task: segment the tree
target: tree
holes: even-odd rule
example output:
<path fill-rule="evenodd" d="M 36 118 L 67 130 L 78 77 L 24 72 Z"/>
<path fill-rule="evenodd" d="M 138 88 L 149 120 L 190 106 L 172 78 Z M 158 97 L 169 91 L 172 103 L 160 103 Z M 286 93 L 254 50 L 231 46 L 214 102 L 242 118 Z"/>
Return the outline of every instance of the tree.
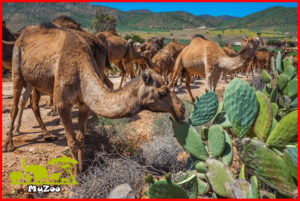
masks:
<path fill-rule="evenodd" d="M 113 28 L 115 29 L 116 28 L 117 20 L 115 16 L 105 12 L 102 8 L 100 8 L 95 10 L 95 15 L 93 20 L 91 21 L 90 28 L 93 33 L 96 33 L 106 31 Z"/>

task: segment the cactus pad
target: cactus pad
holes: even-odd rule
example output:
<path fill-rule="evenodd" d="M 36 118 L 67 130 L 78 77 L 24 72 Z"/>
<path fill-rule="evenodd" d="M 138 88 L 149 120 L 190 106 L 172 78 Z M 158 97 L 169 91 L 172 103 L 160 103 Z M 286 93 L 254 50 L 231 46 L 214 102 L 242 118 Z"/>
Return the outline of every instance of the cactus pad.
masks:
<path fill-rule="evenodd" d="M 259 189 L 259 185 L 258 180 L 256 176 L 251 176 L 250 180 L 251 184 L 251 198 L 257 199 L 260 198 Z"/>
<path fill-rule="evenodd" d="M 232 190 L 235 198 L 240 199 L 244 199 L 249 198 L 250 195 L 251 197 L 251 186 L 249 182 L 243 179 L 238 179 L 234 181 L 232 186 Z"/>
<path fill-rule="evenodd" d="M 292 101 L 291 106 L 292 107 L 297 108 L 298 106 L 298 97 L 297 97 Z"/>
<path fill-rule="evenodd" d="M 298 148 L 297 146 L 289 145 L 286 147 L 287 152 L 291 158 L 295 166 L 298 167 Z"/>
<path fill-rule="evenodd" d="M 239 173 L 239 179 L 245 179 L 245 164 L 242 164 L 242 166 Z"/>
<path fill-rule="evenodd" d="M 276 70 L 280 73 L 284 72 L 283 71 L 281 65 L 281 53 L 282 52 L 278 51 L 276 59 Z"/>
<path fill-rule="evenodd" d="M 208 91 L 208 92 L 202 95 L 195 101 L 193 110 L 192 111 L 190 118 L 191 123 L 193 126 L 197 126 L 206 123 L 212 119 L 215 115 L 217 111 L 218 107 L 218 100 L 217 96 L 214 91 Z"/>
<path fill-rule="evenodd" d="M 163 180 L 156 181 L 152 184 L 150 184 L 148 192 L 149 198 L 188 198 L 188 197 L 185 191 L 177 184 L 163 179 Z"/>
<path fill-rule="evenodd" d="M 277 121 L 273 116 L 272 123 L 272 127 L 271 125 L 270 133 L 272 133 L 272 132 L 276 126 L 278 122 Z"/>
<path fill-rule="evenodd" d="M 278 105 L 275 103 L 271 103 L 272 114 L 274 118 L 277 114 L 278 112 Z"/>
<path fill-rule="evenodd" d="M 280 74 L 279 78 L 278 76 L 277 84 L 279 88 L 279 90 L 283 90 L 287 84 L 289 80 L 289 77 L 285 74 Z"/>
<path fill-rule="evenodd" d="M 258 115 L 255 121 L 254 125 L 253 130 L 257 137 L 262 140 L 265 141 L 268 135 L 271 128 L 272 122 L 272 118 L 273 118 L 272 114 L 272 110 L 271 105 L 269 101 L 266 96 L 262 93 L 260 92 L 258 92 L 256 93 L 259 104 L 259 110 Z"/>
<path fill-rule="evenodd" d="M 288 91 L 287 95 L 290 97 L 293 97 L 298 94 L 298 80 L 299 79 L 295 78 L 294 79 L 290 81 L 287 85 Z"/>
<path fill-rule="evenodd" d="M 271 66 L 270 66 L 272 71 L 275 72 L 276 68 L 275 70 L 275 60 L 273 56 L 271 58 Z"/>
<path fill-rule="evenodd" d="M 195 168 L 198 172 L 202 173 L 206 173 L 207 171 L 207 169 L 204 162 L 202 161 L 200 161 L 195 164 Z"/>
<path fill-rule="evenodd" d="M 298 110 L 294 110 L 296 111 L 291 112 L 278 122 L 276 126 L 267 139 L 266 143 L 268 147 L 273 147 L 279 149 L 284 149 L 286 145 L 297 142 L 298 132 Z"/>
<path fill-rule="evenodd" d="M 230 137 L 228 133 L 225 130 L 224 135 L 225 133 L 225 147 L 224 151 L 222 155 L 221 161 L 225 164 L 229 166 L 231 165 L 233 158 L 233 153 L 232 142 Z"/>
<path fill-rule="evenodd" d="M 272 91 L 270 97 L 270 101 L 271 103 L 275 103 L 277 98 L 278 92 L 278 86 L 276 86 Z"/>
<path fill-rule="evenodd" d="M 219 157 L 223 153 L 225 146 L 225 138 L 224 131 L 222 127 L 218 125 L 214 125 L 209 129 L 208 138 L 208 145 L 212 155 L 215 158 Z"/>
<path fill-rule="evenodd" d="M 206 141 L 208 139 L 208 135 L 209 129 L 203 126 L 201 126 L 201 136 L 202 140 Z"/>
<path fill-rule="evenodd" d="M 285 72 L 288 66 L 293 66 L 293 62 L 292 59 L 288 58 L 290 57 L 285 57 L 283 60 L 283 67 Z"/>
<path fill-rule="evenodd" d="M 275 152 L 268 148 L 267 148 L 265 144 L 261 142 L 252 140 L 249 138 L 244 138 L 239 142 L 237 144 L 241 160 L 250 171 L 252 174 L 256 175 L 258 179 L 259 179 L 267 185 L 280 193 L 289 197 L 295 197 L 295 191 L 297 188 L 289 171 L 287 165 L 280 155 L 276 154 Z"/>
<path fill-rule="evenodd" d="M 214 192 L 219 195 L 223 197 L 229 198 L 233 198 L 232 187 L 232 183 L 233 183 L 235 179 L 234 175 L 228 166 L 217 160 L 208 158 L 205 163 L 208 168 L 208 172 L 206 174 L 208 180 L 211 185 Z"/>
<path fill-rule="evenodd" d="M 204 144 L 200 136 L 197 132 L 195 128 L 189 124 L 184 122 L 185 123 L 178 123 L 172 120 L 173 130 L 176 138 L 179 143 L 183 146 L 185 150 L 189 152 L 195 157 L 202 160 L 206 160 L 208 158 L 208 154 Z"/>
<path fill-rule="evenodd" d="M 265 69 L 263 69 L 262 72 L 262 79 L 264 83 L 269 83 L 271 79 L 271 77 Z"/>
<path fill-rule="evenodd" d="M 197 178 L 198 188 L 198 195 L 202 195 L 207 193 L 209 191 L 209 187 L 208 183 L 207 183 L 203 181 L 199 178 Z"/>
<path fill-rule="evenodd" d="M 287 66 L 287 67 L 284 71 L 283 73 L 287 75 L 289 79 L 290 81 L 292 77 L 293 77 L 294 73 L 295 70 L 293 66 Z"/>
<path fill-rule="evenodd" d="M 235 78 L 230 82 L 225 91 L 224 96 L 224 109 L 226 112 L 234 130 L 238 137 L 243 137 L 248 131 L 254 122 L 257 115 L 258 109 L 258 103 L 256 95 L 254 91 L 250 85 L 245 81 L 239 78 Z"/>
<path fill-rule="evenodd" d="M 293 161 L 291 154 L 290 156 L 287 150 L 284 150 L 283 153 L 282 158 L 286 164 L 289 169 L 286 171 L 289 171 L 292 177 L 294 177 L 297 181 L 298 179 L 298 169 L 294 162 Z M 293 158 L 297 160 L 299 159 L 295 158 Z"/>

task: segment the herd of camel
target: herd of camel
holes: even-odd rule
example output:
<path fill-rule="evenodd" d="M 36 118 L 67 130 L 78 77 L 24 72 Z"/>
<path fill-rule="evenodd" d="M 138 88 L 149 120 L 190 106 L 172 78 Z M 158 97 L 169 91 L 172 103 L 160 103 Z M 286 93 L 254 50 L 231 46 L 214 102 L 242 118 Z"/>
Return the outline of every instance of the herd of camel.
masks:
<path fill-rule="evenodd" d="M 3 20 L 3 68 L 12 71 L 13 93 L 13 102 L 11 110 L 11 122 L 3 148 L 4 153 L 15 149 L 12 136 L 14 132 L 19 132 L 22 114 L 27 101 L 31 96 L 31 106 L 35 116 L 41 128 L 44 139 L 51 142 L 57 138 L 49 133 L 44 124 L 40 114 L 39 103 L 41 94 L 46 94 L 51 97 L 64 126 L 67 141 L 72 157 L 80 162 L 74 171 L 75 175 L 82 171 L 84 139 L 84 133 L 88 117 L 91 111 L 105 118 L 121 118 L 133 116 L 143 110 L 170 113 L 176 121 L 180 122 L 184 120 L 185 109 L 183 103 L 170 88 L 176 83 L 178 78 L 185 78 L 186 88 L 193 101 L 195 100 L 190 89 L 190 84 L 193 76 L 200 76 L 205 78 L 208 90 L 216 90 L 217 84 L 222 73 L 225 78 L 228 73 L 232 75 L 244 69 L 253 70 L 255 66 L 266 66 L 262 68 L 269 69 L 269 60 L 272 54 L 265 50 L 256 51 L 262 41 L 258 35 L 244 39 L 245 46 L 238 54 L 228 45 L 223 49 L 216 43 L 199 34 L 194 36 L 189 45 L 180 44 L 177 40 L 173 40 L 164 47 L 164 37 L 152 37 L 142 44 L 138 44 L 131 40 L 126 40 L 119 36 L 115 29 L 95 34 L 90 33 L 81 28 L 81 24 L 66 16 L 61 16 L 50 22 L 44 22 L 40 24 L 26 27 L 14 34 L 8 30 Z M 113 84 L 110 80 L 107 72 L 112 69 L 111 64 L 115 65 L 120 71 L 121 81 L 118 89 L 113 89 Z M 73 129 L 71 111 L 73 105 L 79 105 L 77 132 Z M 122 87 L 123 82 L 128 72 L 132 80 Z M 14 125 L 18 115 L 17 126 Z M 22 95 L 23 87 L 25 90 Z"/>

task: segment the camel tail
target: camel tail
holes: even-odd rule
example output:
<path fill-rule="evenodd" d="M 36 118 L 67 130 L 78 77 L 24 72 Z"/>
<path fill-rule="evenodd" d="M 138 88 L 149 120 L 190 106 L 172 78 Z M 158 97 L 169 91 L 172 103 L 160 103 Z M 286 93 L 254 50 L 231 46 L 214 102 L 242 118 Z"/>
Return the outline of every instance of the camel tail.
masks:
<path fill-rule="evenodd" d="M 176 60 L 173 72 L 171 81 L 170 82 L 169 87 L 173 87 L 175 81 L 181 72 L 182 72 L 183 68 L 182 57 L 180 53 Z"/>

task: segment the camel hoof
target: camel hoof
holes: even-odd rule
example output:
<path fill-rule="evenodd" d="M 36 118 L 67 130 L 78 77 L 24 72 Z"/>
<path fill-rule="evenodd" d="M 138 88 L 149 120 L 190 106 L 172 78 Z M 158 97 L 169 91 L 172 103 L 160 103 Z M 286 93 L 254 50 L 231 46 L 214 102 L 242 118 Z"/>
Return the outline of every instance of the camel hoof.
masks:
<path fill-rule="evenodd" d="M 22 133 L 18 130 L 20 129 L 16 130 L 15 129 L 13 133 L 16 135 L 18 135 Z"/>
<path fill-rule="evenodd" d="M 48 142 L 52 142 L 58 139 L 57 137 L 50 134 L 48 134 L 44 136 L 44 140 Z"/>

